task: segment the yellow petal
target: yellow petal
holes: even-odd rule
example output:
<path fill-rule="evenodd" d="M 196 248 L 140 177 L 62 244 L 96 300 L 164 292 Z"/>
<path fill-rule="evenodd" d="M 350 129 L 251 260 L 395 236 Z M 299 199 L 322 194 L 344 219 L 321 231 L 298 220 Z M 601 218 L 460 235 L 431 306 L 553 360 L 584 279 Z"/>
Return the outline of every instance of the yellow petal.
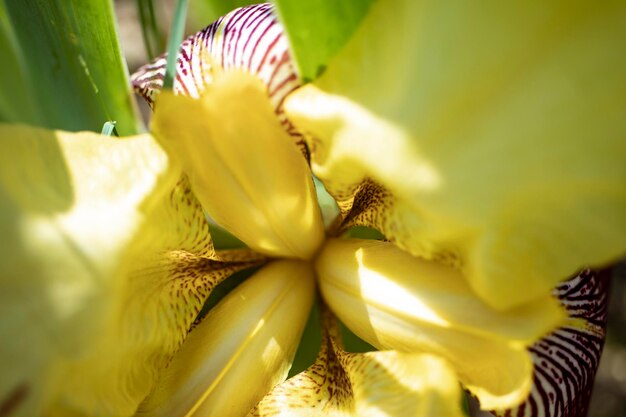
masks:
<path fill-rule="evenodd" d="M 285 97 L 302 84 L 290 58 L 288 40 L 271 3 L 261 3 L 236 9 L 220 18 L 199 32 L 183 41 L 178 52 L 178 62 L 173 89 L 175 93 L 198 98 L 213 81 L 215 68 L 238 69 L 255 75 L 265 84 L 269 98 L 279 120 L 299 146 L 303 145 L 302 138 L 285 117 L 282 105 Z M 167 57 L 165 53 L 148 64 L 137 69 L 130 79 L 134 89 L 152 107 L 162 88 Z"/>
<path fill-rule="evenodd" d="M 168 364 L 173 354 L 178 350 L 212 289 L 224 279 L 239 270 L 259 263 L 262 259 L 246 250 L 214 252 L 202 210 L 185 181 L 183 181 L 157 204 L 131 244 L 127 246 L 124 261 L 116 275 L 117 286 L 109 296 L 111 307 L 108 320 L 104 322 L 90 351 L 66 364 L 59 373 L 58 393 L 47 414 L 63 417 L 77 410 L 87 415 L 96 414 L 115 416 L 131 415 L 153 387 L 160 369 Z"/>
<path fill-rule="evenodd" d="M 331 63 L 315 85 L 306 86 L 287 97 L 286 112 L 297 127 L 312 134 L 312 168 L 333 195 L 346 195 L 365 179 L 372 179 L 389 191 L 392 198 L 376 211 L 388 210 L 382 233 L 416 255 L 440 250 L 461 253 L 472 287 L 490 304 L 504 309 L 542 295 L 586 264 L 603 265 L 626 253 L 626 159 L 625 76 L 626 55 L 621 53 L 626 42 L 626 4 L 616 1 L 597 3 L 563 1 L 544 3 L 495 4 L 488 8 L 467 4 L 461 9 L 442 3 L 377 1 L 349 44 Z"/>
<path fill-rule="evenodd" d="M 220 74 L 207 88 L 200 100 L 166 93 L 161 94 L 153 122 L 154 133 L 171 155 L 181 161 L 185 171 L 190 177 L 193 189 L 209 215 L 221 225 L 255 250 L 268 255 L 306 259 L 314 253 L 323 239 L 323 226 L 315 198 L 315 191 L 307 163 L 280 124 L 269 101 L 264 84 L 252 75 L 236 71 Z"/>
<path fill-rule="evenodd" d="M 461 410 L 461 392 L 455 373 L 446 361 L 434 355 L 418 353 L 405 353 L 393 351 L 371 352 L 361 354 L 348 354 L 345 360 L 356 404 L 354 416 L 382 417 L 391 416 L 403 417 L 407 415 L 419 417 L 441 416 L 460 417 L 464 415 Z"/>
<path fill-rule="evenodd" d="M 44 404 L 51 401 L 56 385 L 54 376 L 61 371 L 62 363 L 89 353 L 112 308 L 116 287 L 120 285 L 116 271 L 124 261 L 125 249 L 140 228 L 145 217 L 144 206 L 152 196 L 174 180 L 168 173 L 168 160 L 156 143 L 148 135 L 122 140 L 107 138 L 91 133 L 74 134 L 1 124 L 0 129 L 0 251 L 2 265 L 0 301 L 3 313 L 0 321 L 1 351 L 0 404 L 17 395 L 18 399 L 12 406 L 12 412 L 26 416 L 39 415 Z"/>
<path fill-rule="evenodd" d="M 155 390 L 139 410 L 138 416 L 243 416 L 276 384 L 283 381 L 286 377 L 311 308 L 314 295 L 314 278 L 309 265 L 298 261 L 280 260 L 267 265 L 238 287 L 219 303 L 190 334 L 182 348 L 163 372 Z"/>
<path fill-rule="evenodd" d="M 0 302 L 2 306 L 0 360 L 0 404 L 10 404 L 11 415 L 30 416 L 45 414 L 51 416 L 81 415 L 130 416 L 152 387 L 156 371 L 178 347 L 212 286 L 227 274 L 245 266 L 245 262 L 226 264 L 215 255 L 201 209 L 183 182 L 176 186 L 180 171 L 171 167 L 165 154 L 149 135 L 120 139 L 103 137 L 97 134 L 54 132 L 20 126 L 0 125 L 0 255 L 2 263 Z"/>
<path fill-rule="evenodd" d="M 434 353 L 447 359 L 454 367 L 461 381 L 476 395 L 486 408 L 509 406 L 519 403 L 528 393 L 532 379 L 532 364 L 525 348 L 564 322 L 565 316 L 557 300 L 549 297 L 505 311 L 496 310 L 483 302 L 471 289 L 458 271 L 450 267 L 416 258 L 400 250 L 389 243 L 354 239 L 348 240 L 328 240 L 316 262 L 320 288 L 324 299 L 341 320 L 356 334 L 377 348 Z"/>
<path fill-rule="evenodd" d="M 600 273 L 590 270 L 586 270 L 555 288 L 554 293 L 567 309 L 571 318 L 568 323 L 534 344 L 529 350 L 535 364 L 534 381 L 531 393 L 527 400 L 516 409 L 493 411 L 494 416 L 503 417 L 525 415 L 525 411 L 533 410 L 533 415 L 550 416 L 576 415 L 583 416 L 587 414 L 590 398 L 593 390 L 595 373 L 599 366 L 606 330 L 608 308 L 609 272 L 605 271 Z"/>
<path fill-rule="evenodd" d="M 326 332 L 317 360 L 310 368 L 277 386 L 250 412 L 249 417 L 287 417 L 321 415 L 332 417 L 402 417 L 406 416 L 423 417 L 441 416 L 460 417 L 461 391 L 454 373 L 444 360 L 432 355 L 417 353 L 404 353 L 392 351 L 355 354 L 345 352 L 339 345 L 335 331 Z"/>
<path fill-rule="evenodd" d="M 385 309 L 390 314 L 426 324 L 453 329 L 472 334 L 530 345 L 565 321 L 566 315 L 557 299 L 549 295 L 527 304 L 504 311 L 495 310 L 476 295 L 458 270 L 448 266 L 414 257 L 388 242 L 354 239 L 329 239 L 316 262 L 322 290 L 345 293 L 349 296 L 363 299 L 365 304 Z"/>

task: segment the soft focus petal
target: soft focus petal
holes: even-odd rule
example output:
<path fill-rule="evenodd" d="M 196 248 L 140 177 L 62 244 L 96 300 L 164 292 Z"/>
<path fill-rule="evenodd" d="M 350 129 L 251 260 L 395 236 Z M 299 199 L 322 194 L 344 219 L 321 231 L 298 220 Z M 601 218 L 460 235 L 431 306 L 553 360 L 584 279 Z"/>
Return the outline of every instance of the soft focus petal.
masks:
<path fill-rule="evenodd" d="M 601 273 L 585 270 L 573 278 L 559 285 L 554 292 L 566 307 L 571 318 L 570 323 L 558 329 L 535 344 L 529 349 L 535 365 L 533 388 L 528 399 L 516 409 L 495 412 L 495 416 L 506 417 L 510 416 L 529 417 L 543 416 L 558 417 L 585 417 L 587 412 L 606 332 L 608 297 L 608 277 Z"/>
<path fill-rule="evenodd" d="M 479 397 L 486 407 L 507 407 L 520 403 L 528 393 L 532 374 L 530 358 L 525 348 L 563 322 L 565 316 L 556 299 L 549 297 L 506 311 L 495 310 L 481 300 L 471 289 L 458 271 L 450 267 L 416 258 L 389 243 L 354 239 L 329 240 L 316 260 L 320 289 L 325 300 L 338 317 L 356 334 L 379 349 L 393 349 L 434 353 L 443 357 L 453 364 L 462 382 Z"/>
<path fill-rule="evenodd" d="M 326 331 L 320 352 L 314 364 L 303 372 L 277 386 L 250 412 L 249 417 L 304 417 L 309 416 L 348 417 L 431 417 L 436 416 L 461 417 L 461 391 L 454 373 L 445 361 L 435 356 L 421 353 L 404 353 L 391 351 L 356 354 L 345 352 L 340 346 L 337 330 L 326 315 L 325 323 Z"/>
<path fill-rule="evenodd" d="M 174 359 L 163 371 L 156 389 L 139 410 L 138 416 L 243 416 L 276 384 L 283 381 L 286 377 L 311 308 L 314 296 L 314 278 L 309 265 L 296 261 L 280 260 L 267 265 L 225 297 L 203 320 L 191 333 Z"/>
<path fill-rule="evenodd" d="M 39 415 L 43 403 L 52 402 L 56 374 L 62 371 L 62 362 L 88 354 L 119 298 L 116 290 L 122 283 L 116 277 L 117 270 L 124 261 L 125 251 L 146 217 L 145 204 L 174 180 L 168 173 L 168 162 L 166 156 L 148 135 L 122 140 L 107 138 L 91 133 L 70 134 L 20 126 L 0 125 L 0 211 L 2 274 L 0 335 L 2 339 L 1 350 L 0 404 L 11 404 L 11 412 L 27 416 Z"/>
<path fill-rule="evenodd" d="M 285 103 L 287 114 L 299 129 L 311 133 L 312 168 L 333 195 L 344 196 L 354 191 L 363 180 L 372 180 L 388 190 L 389 196 L 376 210 L 385 235 L 416 255 L 429 256 L 438 251 L 461 253 L 472 287 L 491 304 L 502 309 L 534 299 L 586 265 L 603 265 L 626 253 L 626 140 L 626 72 L 626 55 L 622 53 L 626 38 L 626 3 L 617 1 L 597 3 L 564 1 L 508 4 L 494 3 L 488 7 L 405 0 L 376 2 L 350 43 L 329 65 L 324 75 L 314 84 L 292 93 Z"/>
<path fill-rule="evenodd" d="M 2 306 L 0 361 L 0 402 L 3 413 L 31 417 L 45 411 L 46 415 L 81 415 L 120 416 L 131 415 L 153 385 L 156 367 L 162 365 L 179 345 L 212 286 L 228 273 L 250 264 L 245 262 L 226 265 L 215 257 L 201 209 L 183 183 L 176 186 L 180 171 L 171 167 L 165 154 L 149 135 L 117 140 L 90 133 L 63 133 L 18 126 L 0 125 L 0 239 L 2 263 L 0 302 Z"/>
<path fill-rule="evenodd" d="M 154 133 L 171 155 L 182 162 L 185 172 L 189 175 L 193 190 L 210 216 L 222 226 L 257 251 L 274 256 L 294 257 L 306 259 L 313 255 L 323 239 L 323 229 L 320 212 L 316 204 L 314 188 L 310 172 L 305 160 L 277 120 L 261 82 L 253 76 L 242 72 L 224 72 L 208 87 L 200 100 L 165 92 L 161 94 L 153 122 Z"/>

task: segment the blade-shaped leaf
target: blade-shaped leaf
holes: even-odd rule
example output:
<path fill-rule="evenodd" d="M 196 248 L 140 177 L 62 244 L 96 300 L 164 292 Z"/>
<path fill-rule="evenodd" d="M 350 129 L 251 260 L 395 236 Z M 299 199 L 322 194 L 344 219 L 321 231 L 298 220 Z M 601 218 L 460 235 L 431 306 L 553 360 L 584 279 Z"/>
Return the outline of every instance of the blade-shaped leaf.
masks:
<path fill-rule="evenodd" d="M 152 59 L 165 50 L 165 40 L 163 35 L 157 22 L 157 15 L 154 8 L 153 0 L 137 0 L 137 8 L 140 18 L 143 42 L 147 54 L 150 59 Z"/>
<path fill-rule="evenodd" d="M 14 34 L 13 62 L 1 70 L 2 78 L 10 80 L 23 76 L 33 96 L 27 99 L 38 103 L 42 119 L 36 120 L 17 108 L 15 113 L 4 117 L 16 122 L 36 122 L 44 126 L 69 130 L 86 130 L 99 131 L 106 120 L 116 120 L 118 129 L 121 135 L 136 133 L 140 123 L 136 115 L 128 81 L 126 64 L 122 59 L 111 1 L 89 0 L 5 0 L 4 4 L 8 18 L 3 23 L 4 32 Z M 12 100 L 12 90 L 3 88 L 0 93 L 4 100 Z"/>
<path fill-rule="evenodd" d="M 310 81 L 318 77 L 324 70 L 327 63 L 341 48 L 345 44 L 366 14 L 373 0 L 346 1 L 326 0 L 303 1 L 299 0 L 274 0 L 279 16 L 284 26 L 290 41 L 292 55 L 296 62 L 299 74 L 305 81 Z"/>
<path fill-rule="evenodd" d="M 190 10 L 191 12 L 188 17 L 193 30 L 199 30 L 221 17 L 237 8 L 254 4 L 258 2 L 247 0 L 197 0 L 190 3 Z"/>
<path fill-rule="evenodd" d="M 0 119 L 4 121 L 20 121 L 32 124 L 41 124 L 41 115 L 38 114 L 38 109 L 36 105 L 33 101 L 33 96 L 28 82 L 23 71 L 24 67 L 20 54 L 17 53 L 17 46 L 14 32 L 9 22 L 4 3 L 0 1 L 0 56 L 4 57 L 0 69 Z"/>

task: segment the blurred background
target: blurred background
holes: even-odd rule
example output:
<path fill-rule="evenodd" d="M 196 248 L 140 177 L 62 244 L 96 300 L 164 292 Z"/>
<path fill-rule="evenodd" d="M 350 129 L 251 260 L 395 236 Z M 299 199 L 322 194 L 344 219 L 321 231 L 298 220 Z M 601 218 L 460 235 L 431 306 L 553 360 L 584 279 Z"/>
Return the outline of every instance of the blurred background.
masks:
<path fill-rule="evenodd" d="M 609 314 L 609 327 L 607 340 L 597 377 L 588 417 L 626 417 L 626 262 L 613 267 Z M 115 0 L 116 13 L 118 18 L 122 49 L 124 53 L 131 73 L 140 66 L 150 61 L 141 32 L 141 18 L 137 5 L 137 0 Z M 229 2 L 221 1 L 218 7 L 209 0 L 191 0 L 189 18 L 187 25 L 187 34 L 192 34 L 211 23 L 214 19 L 241 5 L 252 2 L 233 0 L 226 6 Z M 174 0 L 155 1 L 155 13 L 159 28 L 168 28 L 174 7 Z M 164 31 L 156 36 L 159 40 L 152 45 L 156 55 L 165 51 L 164 43 L 168 35 Z M 145 118 L 149 117 L 148 107 L 141 107 Z M 474 416 L 480 417 L 487 416 L 475 410 Z"/>

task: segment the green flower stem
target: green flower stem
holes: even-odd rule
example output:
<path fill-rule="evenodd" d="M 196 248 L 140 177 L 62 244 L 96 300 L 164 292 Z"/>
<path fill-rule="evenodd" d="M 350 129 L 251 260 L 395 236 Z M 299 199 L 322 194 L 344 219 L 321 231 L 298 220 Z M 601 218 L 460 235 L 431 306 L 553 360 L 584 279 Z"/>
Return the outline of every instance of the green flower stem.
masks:
<path fill-rule="evenodd" d="M 179 45 L 181 44 L 184 34 L 185 22 L 187 11 L 187 0 L 178 0 L 172 25 L 172 27 L 168 42 L 168 56 L 163 88 L 166 89 L 173 89 L 174 79 L 176 72 L 176 62 L 178 54 Z"/>

